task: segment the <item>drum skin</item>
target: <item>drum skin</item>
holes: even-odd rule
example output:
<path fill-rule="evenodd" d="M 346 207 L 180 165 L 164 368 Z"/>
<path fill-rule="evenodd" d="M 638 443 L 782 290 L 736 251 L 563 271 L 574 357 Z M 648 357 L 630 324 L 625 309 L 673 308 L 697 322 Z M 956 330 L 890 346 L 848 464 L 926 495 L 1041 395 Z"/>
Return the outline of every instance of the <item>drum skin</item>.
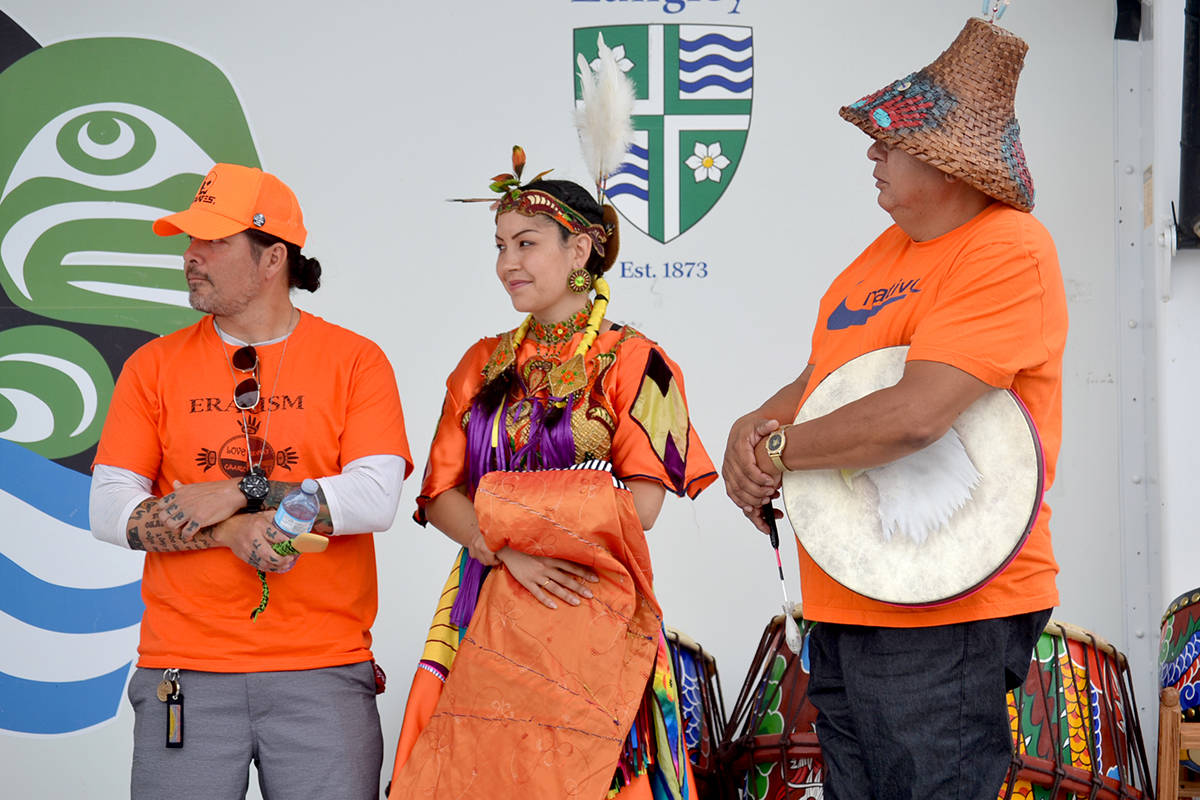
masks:
<path fill-rule="evenodd" d="M 1008 776 L 998 792 L 998 800 L 1084 800 L 1141 800 L 1150 778 L 1125 658 L 1115 648 L 1095 635 L 1069 624 L 1051 621 L 1038 641 L 1025 683 L 1008 695 L 1008 711 L 1015 752 Z M 813 625 L 796 615 L 805 639 L 801 654 L 792 654 L 784 642 L 782 617 L 775 617 L 767 626 L 727 726 L 727 738 L 721 747 L 728 796 L 746 800 L 806 800 L 823 797 L 823 763 L 814 727 L 818 712 L 805 697 L 809 679 L 808 642 Z"/>
<path fill-rule="evenodd" d="M 919 544 L 900 533 L 885 539 L 879 516 L 879 496 L 869 472 L 853 477 L 849 485 L 840 470 L 806 470 L 785 472 L 781 481 L 786 512 L 801 545 L 817 565 L 838 583 L 859 594 L 886 603 L 907 606 L 939 605 L 966 596 L 986 584 L 1014 558 L 1032 528 L 1041 504 L 1045 473 L 1040 442 L 1027 411 L 1012 391 L 990 390 L 962 413 L 953 425 L 974 467 L 982 477 L 965 506 L 952 513 L 948 523 Z M 888 347 L 861 355 L 826 376 L 805 401 L 795 420 L 800 423 L 825 415 L 872 392 L 894 385 L 903 374 L 908 347 Z M 928 478 L 914 473 L 911 490 L 914 498 L 927 489 Z"/>
<path fill-rule="evenodd" d="M 1176 688 L 1179 692 L 1181 711 L 1185 721 L 1194 722 L 1200 720 L 1200 587 L 1176 598 L 1168 607 L 1162 619 L 1159 656 L 1159 672 L 1161 688 Z M 1188 751 L 1189 758 L 1182 762 L 1190 769 L 1200 772 L 1200 750 Z"/>

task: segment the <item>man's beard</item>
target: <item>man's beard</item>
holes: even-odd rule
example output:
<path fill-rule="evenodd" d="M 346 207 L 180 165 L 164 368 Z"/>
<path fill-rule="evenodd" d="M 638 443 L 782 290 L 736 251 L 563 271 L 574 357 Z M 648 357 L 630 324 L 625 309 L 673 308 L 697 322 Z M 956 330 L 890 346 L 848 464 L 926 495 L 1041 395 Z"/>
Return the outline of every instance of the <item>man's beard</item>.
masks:
<path fill-rule="evenodd" d="M 246 309 L 254 297 L 248 292 L 237 298 L 222 297 L 213 295 L 204 296 L 193 290 L 189 290 L 188 302 L 191 307 L 198 311 L 220 317 L 227 317 L 237 315 Z"/>

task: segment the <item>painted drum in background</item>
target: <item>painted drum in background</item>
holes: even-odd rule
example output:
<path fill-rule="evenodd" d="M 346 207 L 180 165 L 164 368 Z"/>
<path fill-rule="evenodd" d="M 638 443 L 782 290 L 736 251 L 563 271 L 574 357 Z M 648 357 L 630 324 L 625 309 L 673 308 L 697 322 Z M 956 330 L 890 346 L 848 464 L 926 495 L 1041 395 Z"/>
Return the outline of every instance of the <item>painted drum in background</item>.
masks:
<path fill-rule="evenodd" d="M 1025 683 L 1009 694 L 1008 705 L 1014 751 L 1012 766 L 998 794 L 998 800 L 1067 800 L 1071 798 L 1101 798 L 1105 800 L 1141 800 L 1151 781 L 1126 658 L 1103 639 L 1069 624 L 1050 621 L 1038 642 Z M 798 610 L 795 615 L 804 637 L 799 655 L 787 649 L 782 616 L 777 616 L 767 625 L 729 720 L 721 750 L 728 796 L 746 800 L 807 800 L 823 797 L 823 762 L 815 728 L 817 710 L 806 698 L 809 676 L 808 641 L 814 623 L 804 621 Z"/>
<path fill-rule="evenodd" d="M 802 633 L 803 643 L 799 655 L 787 648 L 783 614 L 775 616 L 766 627 L 727 725 L 727 739 L 722 745 L 722 757 L 728 796 L 746 800 L 805 800 L 823 797 L 823 763 L 815 730 L 817 710 L 807 699 L 809 675 L 809 638 L 814 623 L 804 620 L 799 610 L 794 615 Z"/>
<path fill-rule="evenodd" d="M 1174 688 L 1178 690 L 1181 710 L 1184 720 L 1193 722 L 1200 719 L 1200 587 L 1178 597 L 1169 605 L 1163 616 L 1160 636 L 1159 673 L 1161 688 Z M 1191 750 L 1183 763 L 1191 769 L 1200 771 L 1200 751 Z"/>
<path fill-rule="evenodd" d="M 718 773 L 718 748 L 724 736 L 724 702 L 715 658 L 686 634 L 666 626 L 665 633 L 668 649 L 671 654 L 679 692 L 681 710 L 685 721 L 684 734 L 685 745 L 691 762 L 700 800 L 722 797 Z"/>
<path fill-rule="evenodd" d="M 1152 783 L 1126 657 L 1102 638 L 1075 626 L 1051 620 L 1038 642 L 1025 684 L 1009 694 L 1009 715 L 1014 742 L 1014 756 L 1009 778 L 998 797 L 1043 800 L 1047 798 L 1142 798 Z"/>

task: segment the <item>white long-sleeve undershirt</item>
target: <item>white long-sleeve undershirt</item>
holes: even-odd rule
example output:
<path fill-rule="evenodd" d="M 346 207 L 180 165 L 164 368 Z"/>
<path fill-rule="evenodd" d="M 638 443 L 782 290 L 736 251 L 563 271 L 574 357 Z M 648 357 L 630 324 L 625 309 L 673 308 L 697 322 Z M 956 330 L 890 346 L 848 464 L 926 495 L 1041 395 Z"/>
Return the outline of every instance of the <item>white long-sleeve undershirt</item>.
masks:
<path fill-rule="evenodd" d="M 387 530 L 392 525 L 398 508 L 407 463 L 403 457 L 396 455 L 372 455 L 350 461 L 340 474 L 318 478 L 330 513 L 334 535 L 355 534 Z M 89 502 L 90 527 L 94 538 L 128 549 L 127 529 L 130 516 L 137 506 L 152 495 L 152 480 L 131 470 L 97 463 L 93 471 Z"/>

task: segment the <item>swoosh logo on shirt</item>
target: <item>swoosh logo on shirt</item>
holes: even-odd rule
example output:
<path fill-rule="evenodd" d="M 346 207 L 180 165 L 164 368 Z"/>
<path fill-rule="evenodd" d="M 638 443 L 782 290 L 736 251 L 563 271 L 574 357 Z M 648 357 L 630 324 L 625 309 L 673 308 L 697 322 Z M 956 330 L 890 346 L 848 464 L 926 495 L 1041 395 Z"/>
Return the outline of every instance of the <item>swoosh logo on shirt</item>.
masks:
<path fill-rule="evenodd" d="M 908 295 L 899 295 L 888 299 L 873 307 L 854 310 L 848 309 L 845 298 L 830 314 L 826 324 L 827 330 L 841 330 L 854 326 L 865 325 L 867 321 L 888 305 L 899 300 L 905 299 Z"/>

